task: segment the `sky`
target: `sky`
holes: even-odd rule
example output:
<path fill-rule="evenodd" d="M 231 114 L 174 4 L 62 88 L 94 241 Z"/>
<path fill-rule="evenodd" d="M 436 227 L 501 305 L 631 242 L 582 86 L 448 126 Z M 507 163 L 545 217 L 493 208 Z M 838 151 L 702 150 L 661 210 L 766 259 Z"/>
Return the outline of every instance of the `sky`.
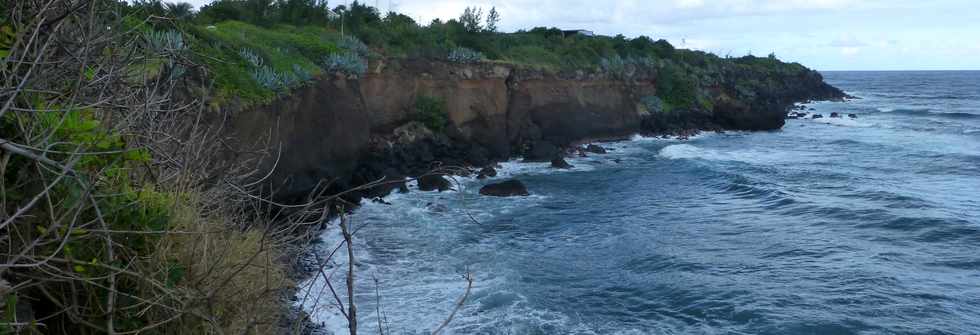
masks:
<path fill-rule="evenodd" d="M 391 9 L 410 16 L 423 23 L 439 18 L 446 20 L 457 17 L 468 6 L 482 7 L 485 12 L 494 6 L 501 15 L 500 29 L 508 32 L 540 26 L 591 30 L 601 35 L 649 36 L 655 39 L 665 39 L 678 47 L 712 52 L 721 56 L 764 55 L 774 53 L 783 60 L 798 62 L 818 70 L 980 70 L 980 0 L 625 0 L 621 1 L 539 0 L 366 0 L 367 5 L 376 5 L 384 11 Z M 206 4 L 211 0 L 190 0 L 196 5 Z M 330 7 L 352 1 L 333 0 Z"/>

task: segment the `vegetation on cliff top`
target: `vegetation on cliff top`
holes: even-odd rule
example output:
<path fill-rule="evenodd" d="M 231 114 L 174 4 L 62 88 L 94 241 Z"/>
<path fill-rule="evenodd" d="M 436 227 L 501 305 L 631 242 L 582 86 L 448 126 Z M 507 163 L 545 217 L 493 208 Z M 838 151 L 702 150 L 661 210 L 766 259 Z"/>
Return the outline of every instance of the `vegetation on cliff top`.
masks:
<path fill-rule="evenodd" d="M 304 0 L 217 0 L 204 6 L 197 12 L 188 12 L 185 6 L 169 6 L 159 1 L 145 0 L 125 8 L 131 13 L 175 18 L 180 28 L 191 36 L 190 46 L 212 72 L 220 103 L 234 98 L 245 105 L 270 101 L 280 93 L 301 85 L 305 80 L 327 72 L 340 72 L 350 75 L 364 74 L 368 59 L 380 57 L 422 58 L 462 63 L 486 61 L 538 68 L 550 71 L 573 71 L 598 72 L 625 78 L 636 72 L 652 73 L 656 76 L 661 98 L 668 108 L 710 109 L 709 88 L 728 85 L 734 95 L 749 94 L 772 85 L 772 75 L 790 76 L 806 74 L 809 70 L 797 63 L 784 63 L 773 57 L 720 57 L 711 53 L 674 48 L 669 42 L 644 36 L 629 38 L 622 36 L 587 36 L 563 33 L 560 29 L 540 27 L 509 33 L 496 31 L 501 16 L 492 8 L 486 15 L 478 8 L 467 8 L 458 19 L 420 23 L 405 15 L 393 12 L 383 13 L 378 9 L 355 1 L 348 6 L 340 5 L 330 8 L 326 1 Z M 255 55 L 262 65 L 258 66 L 245 55 Z M 750 75 L 733 77 L 734 73 Z"/>

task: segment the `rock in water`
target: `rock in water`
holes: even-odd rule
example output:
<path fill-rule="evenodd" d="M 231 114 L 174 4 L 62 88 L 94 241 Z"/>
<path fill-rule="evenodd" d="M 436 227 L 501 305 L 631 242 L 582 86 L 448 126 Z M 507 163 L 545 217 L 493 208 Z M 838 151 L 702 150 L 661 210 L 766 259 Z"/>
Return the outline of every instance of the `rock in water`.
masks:
<path fill-rule="evenodd" d="M 505 197 L 518 196 L 528 196 L 529 194 L 525 185 L 520 181 L 512 179 L 499 183 L 488 184 L 480 189 L 480 194 L 487 196 Z"/>
<path fill-rule="evenodd" d="M 451 183 L 441 175 L 423 175 L 418 180 L 419 189 L 423 191 L 436 191 L 442 192 L 451 189 Z"/>
<path fill-rule="evenodd" d="M 561 157 L 556 157 L 558 158 L 554 158 L 551 162 L 551 166 L 552 168 L 561 169 L 570 169 L 574 167 L 566 161 Z"/>
<path fill-rule="evenodd" d="M 480 170 L 477 178 L 479 179 L 483 179 L 495 177 L 497 176 L 497 172 L 495 168 L 491 166 L 487 166 Z"/>
<path fill-rule="evenodd" d="M 851 118 L 857 118 L 857 115 L 852 113 L 853 114 L 848 114 L 848 117 Z"/>
<path fill-rule="evenodd" d="M 832 112 L 830 115 L 831 118 L 840 118 L 840 114 L 836 112 Z"/>
<path fill-rule="evenodd" d="M 531 162 L 546 162 L 560 156 L 560 152 L 559 148 L 550 142 L 546 141 L 537 141 L 525 152 L 524 161 Z"/>
<path fill-rule="evenodd" d="M 608 153 L 606 149 L 598 145 L 593 144 L 589 144 L 583 151 L 595 154 L 604 154 Z"/>
<path fill-rule="evenodd" d="M 816 119 L 823 118 L 823 115 L 821 114 L 814 114 L 813 116 L 812 114 L 812 119 Z"/>
<path fill-rule="evenodd" d="M 427 203 L 426 208 L 428 210 L 432 212 L 439 213 L 444 213 L 449 212 L 449 207 L 445 205 L 441 204 L 433 203 Z"/>

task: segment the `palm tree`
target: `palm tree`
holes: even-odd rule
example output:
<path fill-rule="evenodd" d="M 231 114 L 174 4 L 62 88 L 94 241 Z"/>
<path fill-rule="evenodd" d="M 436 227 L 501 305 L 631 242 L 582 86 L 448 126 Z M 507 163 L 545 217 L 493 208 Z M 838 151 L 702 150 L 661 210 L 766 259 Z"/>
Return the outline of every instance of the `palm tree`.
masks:
<path fill-rule="evenodd" d="M 185 19 L 191 17 L 193 14 L 193 6 L 189 3 L 184 2 L 182 3 L 165 3 L 165 9 L 167 16 L 171 17 L 175 19 Z"/>

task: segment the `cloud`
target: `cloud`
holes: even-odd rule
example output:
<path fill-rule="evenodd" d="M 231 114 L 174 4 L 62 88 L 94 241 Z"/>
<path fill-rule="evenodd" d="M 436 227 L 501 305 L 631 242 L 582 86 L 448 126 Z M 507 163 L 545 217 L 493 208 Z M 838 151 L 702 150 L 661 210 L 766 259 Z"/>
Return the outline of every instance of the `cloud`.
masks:
<path fill-rule="evenodd" d="M 845 48 L 859 48 L 868 46 L 869 44 L 856 38 L 855 36 L 849 34 L 838 38 L 830 42 L 828 46 L 834 47 Z"/>
<path fill-rule="evenodd" d="M 860 53 L 861 49 L 857 47 L 844 47 L 840 49 L 841 55 L 846 56 L 852 56 L 856 55 Z"/>

